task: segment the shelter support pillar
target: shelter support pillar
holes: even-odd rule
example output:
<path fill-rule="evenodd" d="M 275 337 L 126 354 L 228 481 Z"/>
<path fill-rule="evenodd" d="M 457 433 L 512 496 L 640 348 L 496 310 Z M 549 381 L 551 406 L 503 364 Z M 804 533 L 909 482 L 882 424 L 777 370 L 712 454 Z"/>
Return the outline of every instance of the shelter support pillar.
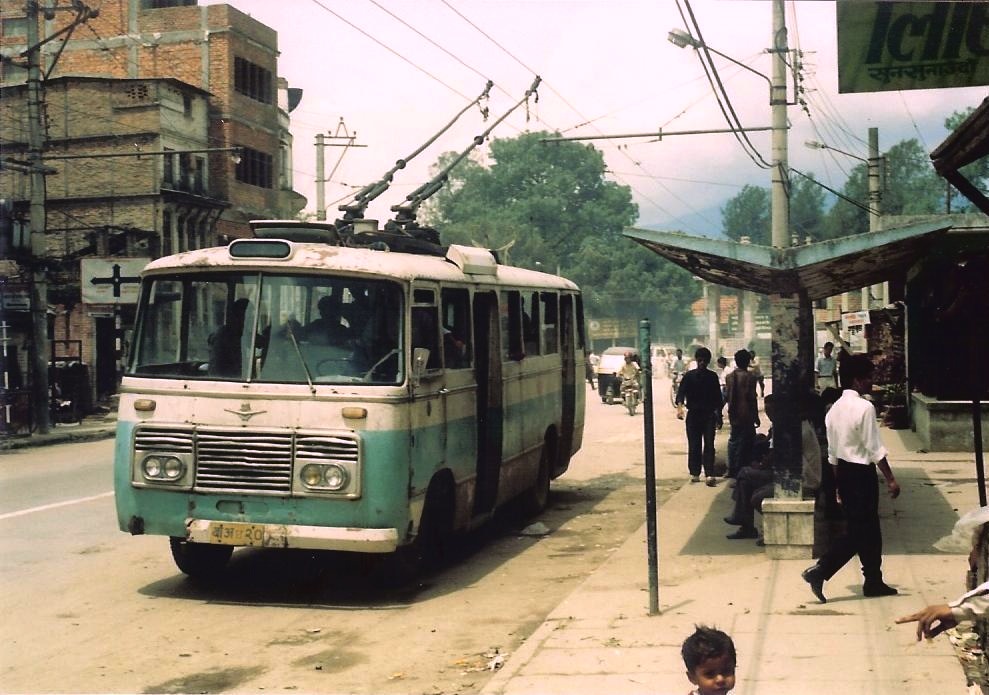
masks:
<path fill-rule="evenodd" d="M 801 426 L 802 400 L 812 387 L 813 319 L 812 305 L 805 293 L 791 295 L 770 295 L 772 325 L 772 391 L 774 403 L 773 436 L 775 489 L 774 498 L 763 503 L 764 534 L 768 556 L 781 559 L 810 558 L 814 544 L 814 500 L 804 500 L 802 494 L 802 449 Z"/>

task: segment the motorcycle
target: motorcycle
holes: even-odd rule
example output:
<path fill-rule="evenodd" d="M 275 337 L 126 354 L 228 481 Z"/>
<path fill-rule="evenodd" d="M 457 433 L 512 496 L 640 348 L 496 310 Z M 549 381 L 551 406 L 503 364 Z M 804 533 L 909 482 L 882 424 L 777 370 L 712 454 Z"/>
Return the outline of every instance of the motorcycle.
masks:
<path fill-rule="evenodd" d="M 622 380 L 621 390 L 623 402 L 630 416 L 634 416 L 638 404 L 640 400 L 640 394 L 638 380 L 631 378 L 626 378 Z"/>

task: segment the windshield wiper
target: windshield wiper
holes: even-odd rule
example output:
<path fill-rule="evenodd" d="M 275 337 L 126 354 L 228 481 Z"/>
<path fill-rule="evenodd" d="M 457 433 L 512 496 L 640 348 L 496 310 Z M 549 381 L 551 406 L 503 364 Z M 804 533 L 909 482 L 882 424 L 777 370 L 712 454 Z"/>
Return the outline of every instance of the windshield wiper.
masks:
<path fill-rule="evenodd" d="M 286 325 L 286 330 L 290 338 L 296 353 L 302 366 L 307 379 L 307 382 L 313 395 L 317 394 L 316 392 L 308 365 L 303 354 L 292 329 L 291 322 L 287 322 Z"/>

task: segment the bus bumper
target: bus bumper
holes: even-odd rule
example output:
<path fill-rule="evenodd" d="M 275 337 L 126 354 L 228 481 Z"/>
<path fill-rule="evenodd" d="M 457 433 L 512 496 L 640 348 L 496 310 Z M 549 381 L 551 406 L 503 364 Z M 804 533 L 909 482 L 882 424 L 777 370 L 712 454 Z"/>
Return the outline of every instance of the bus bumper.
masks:
<path fill-rule="evenodd" d="M 397 550 L 399 538 L 397 530 L 392 528 L 377 529 L 227 522 L 221 522 L 198 519 L 187 519 L 187 541 L 206 544 L 342 551 L 369 553 L 389 553 Z"/>

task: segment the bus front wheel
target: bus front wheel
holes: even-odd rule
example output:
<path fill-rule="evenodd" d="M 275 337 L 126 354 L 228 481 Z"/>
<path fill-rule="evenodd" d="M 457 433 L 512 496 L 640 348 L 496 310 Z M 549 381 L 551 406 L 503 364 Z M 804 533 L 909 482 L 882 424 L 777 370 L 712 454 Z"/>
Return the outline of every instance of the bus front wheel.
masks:
<path fill-rule="evenodd" d="M 170 543 L 171 553 L 177 566 L 182 572 L 195 579 L 211 579 L 219 575 L 225 567 L 232 555 L 233 547 L 229 546 L 204 544 L 191 542 L 181 537 L 170 537 Z"/>
<path fill-rule="evenodd" d="M 434 569 L 443 561 L 451 549 L 453 538 L 453 489 L 451 480 L 441 474 L 432 481 L 427 492 L 419 527 L 416 535 L 412 542 L 397 549 L 389 559 L 388 565 L 389 583 L 400 585 L 408 583 L 416 578 L 425 570 Z"/>

